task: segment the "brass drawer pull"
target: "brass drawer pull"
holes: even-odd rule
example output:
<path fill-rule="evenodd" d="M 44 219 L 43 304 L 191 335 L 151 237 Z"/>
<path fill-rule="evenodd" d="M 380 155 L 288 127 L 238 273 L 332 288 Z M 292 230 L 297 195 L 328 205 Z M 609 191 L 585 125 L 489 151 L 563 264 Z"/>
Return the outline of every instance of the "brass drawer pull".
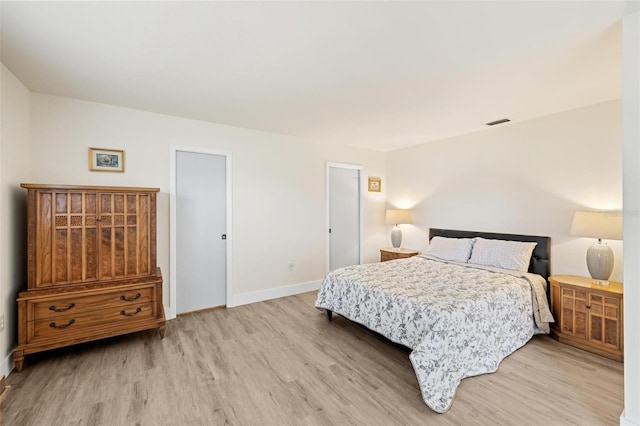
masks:
<path fill-rule="evenodd" d="M 139 307 L 138 307 L 135 312 L 131 313 L 126 313 L 124 310 L 120 311 L 120 315 L 127 316 L 134 316 L 139 313 L 140 313 L 142 309 Z"/>
<path fill-rule="evenodd" d="M 128 301 L 128 302 L 137 300 L 138 299 L 141 297 L 141 293 L 137 293 L 134 297 L 128 298 L 126 296 L 122 295 L 120 296 L 120 300 L 124 301 Z"/>
<path fill-rule="evenodd" d="M 55 321 L 51 323 L 50 322 L 49 327 L 59 329 L 63 329 L 68 327 L 74 323 L 75 323 L 75 319 L 71 319 L 67 324 L 61 325 L 56 325 Z"/>
<path fill-rule="evenodd" d="M 67 306 L 69 307 L 61 308 L 56 308 L 55 304 L 51 306 L 50 305 L 49 310 L 56 312 L 63 312 L 67 311 L 71 309 L 75 306 L 75 303 L 71 303 Z"/>

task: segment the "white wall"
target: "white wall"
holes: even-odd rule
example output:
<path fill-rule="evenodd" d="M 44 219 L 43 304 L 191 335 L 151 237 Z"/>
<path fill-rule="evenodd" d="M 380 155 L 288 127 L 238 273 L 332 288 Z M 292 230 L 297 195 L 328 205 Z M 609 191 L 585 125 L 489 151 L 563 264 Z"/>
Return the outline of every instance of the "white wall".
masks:
<path fill-rule="evenodd" d="M 574 212 L 580 209 L 622 209 L 622 149 L 621 104 L 619 100 L 594 105 L 532 120 L 505 124 L 483 131 L 391 152 L 387 158 L 388 194 L 387 201 L 390 206 L 414 209 L 414 224 L 403 226 L 403 247 L 425 250 L 428 245 L 428 228 L 433 227 L 550 236 L 552 240 L 552 274 L 588 275 L 585 258 L 586 252 L 593 240 L 568 236 Z M 622 280 L 622 241 L 609 241 L 616 259 L 612 280 Z"/>
<path fill-rule="evenodd" d="M 623 123 L 624 219 L 625 258 L 624 267 L 624 300 L 625 384 L 624 412 L 620 420 L 623 425 L 640 425 L 640 313 L 637 308 L 640 304 L 640 234 L 640 11 L 623 18 Z"/>
<path fill-rule="evenodd" d="M 12 367 L 9 356 L 17 341 L 17 294 L 26 284 L 26 224 L 24 220 L 26 213 L 26 192 L 18 187 L 19 183 L 27 179 L 29 175 L 29 115 L 30 93 L 4 65 L 0 64 L 0 114 L 1 120 L 0 145 L 0 314 L 5 316 L 5 328 L 0 334 L 0 375 L 7 375 Z"/>
<path fill-rule="evenodd" d="M 169 148 L 171 144 L 232 151 L 233 159 L 233 295 L 238 295 L 323 279 L 325 272 L 325 177 L 327 160 L 364 165 L 363 176 L 385 176 L 385 153 L 357 148 L 321 145 L 287 136 L 243 129 L 78 100 L 34 93 L 31 98 L 32 120 L 31 147 L 31 180 L 36 183 L 141 186 L 161 187 L 158 202 L 158 262 L 165 280 L 165 303 L 168 303 L 169 255 Z M 364 258 L 367 263 L 378 260 L 378 249 L 384 242 L 382 223 L 385 193 L 365 193 Z M 88 172 L 87 151 L 89 147 L 125 149 L 126 153 L 126 173 Z M 292 258 L 296 265 L 290 273 L 288 266 Z"/>

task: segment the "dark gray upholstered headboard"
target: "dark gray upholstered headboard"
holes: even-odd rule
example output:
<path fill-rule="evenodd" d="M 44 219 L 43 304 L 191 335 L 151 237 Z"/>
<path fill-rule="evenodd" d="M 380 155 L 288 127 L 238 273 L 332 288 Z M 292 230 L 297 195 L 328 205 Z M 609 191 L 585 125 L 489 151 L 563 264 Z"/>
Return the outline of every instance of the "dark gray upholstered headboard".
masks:
<path fill-rule="evenodd" d="M 537 244 L 533 252 L 529 268 L 529 272 L 541 275 L 548 283 L 548 278 L 550 274 L 550 237 L 535 236 L 481 232 L 441 229 L 437 229 L 431 228 L 429 232 L 429 241 L 435 236 L 454 238 L 467 238 L 480 237 L 488 239 L 492 239 L 527 242 L 536 242 Z"/>

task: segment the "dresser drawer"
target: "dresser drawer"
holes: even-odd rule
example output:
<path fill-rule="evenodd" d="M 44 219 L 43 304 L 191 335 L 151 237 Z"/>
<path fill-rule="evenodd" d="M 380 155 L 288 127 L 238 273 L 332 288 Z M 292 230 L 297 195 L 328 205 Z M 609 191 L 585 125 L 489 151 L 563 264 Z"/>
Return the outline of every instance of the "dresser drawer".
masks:
<path fill-rule="evenodd" d="M 66 338 L 70 338 L 76 335 L 81 338 L 83 332 L 91 330 L 96 327 L 126 327 L 127 323 L 155 317 L 153 301 L 148 303 L 131 305 L 118 307 L 114 306 L 108 309 L 90 310 L 62 315 L 55 319 L 43 319 L 28 323 L 27 326 L 28 341 Z"/>
<path fill-rule="evenodd" d="M 100 310 L 110 308 L 114 308 L 119 311 L 121 309 L 128 309 L 132 306 L 150 302 L 154 300 L 153 287 L 145 287 L 136 289 L 121 290 L 89 295 L 78 295 L 70 294 L 48 298 L 45 300 L 31 301 L 27 301 L 27 321 L 52 320 L 57 320 L 65 317 L 69 315 L 77 315 L 84 312 Z"/>

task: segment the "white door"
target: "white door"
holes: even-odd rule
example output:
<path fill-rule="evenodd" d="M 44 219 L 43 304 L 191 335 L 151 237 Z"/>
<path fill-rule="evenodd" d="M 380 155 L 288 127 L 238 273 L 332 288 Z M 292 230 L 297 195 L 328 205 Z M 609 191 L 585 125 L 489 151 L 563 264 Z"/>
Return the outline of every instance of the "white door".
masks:
<path fill-rule="evenodd" d="M 329 166 L 329 231 L 330 271 L 340 267 L 361 263 L 360 262 L 360 169 Z"/>
<path fill-rule="evenodd" d="M 181 151 L 177 151 L 176 158 L 176 314 L 225 305 L 226 299 L 226 157 L 222 155 Z"/>

